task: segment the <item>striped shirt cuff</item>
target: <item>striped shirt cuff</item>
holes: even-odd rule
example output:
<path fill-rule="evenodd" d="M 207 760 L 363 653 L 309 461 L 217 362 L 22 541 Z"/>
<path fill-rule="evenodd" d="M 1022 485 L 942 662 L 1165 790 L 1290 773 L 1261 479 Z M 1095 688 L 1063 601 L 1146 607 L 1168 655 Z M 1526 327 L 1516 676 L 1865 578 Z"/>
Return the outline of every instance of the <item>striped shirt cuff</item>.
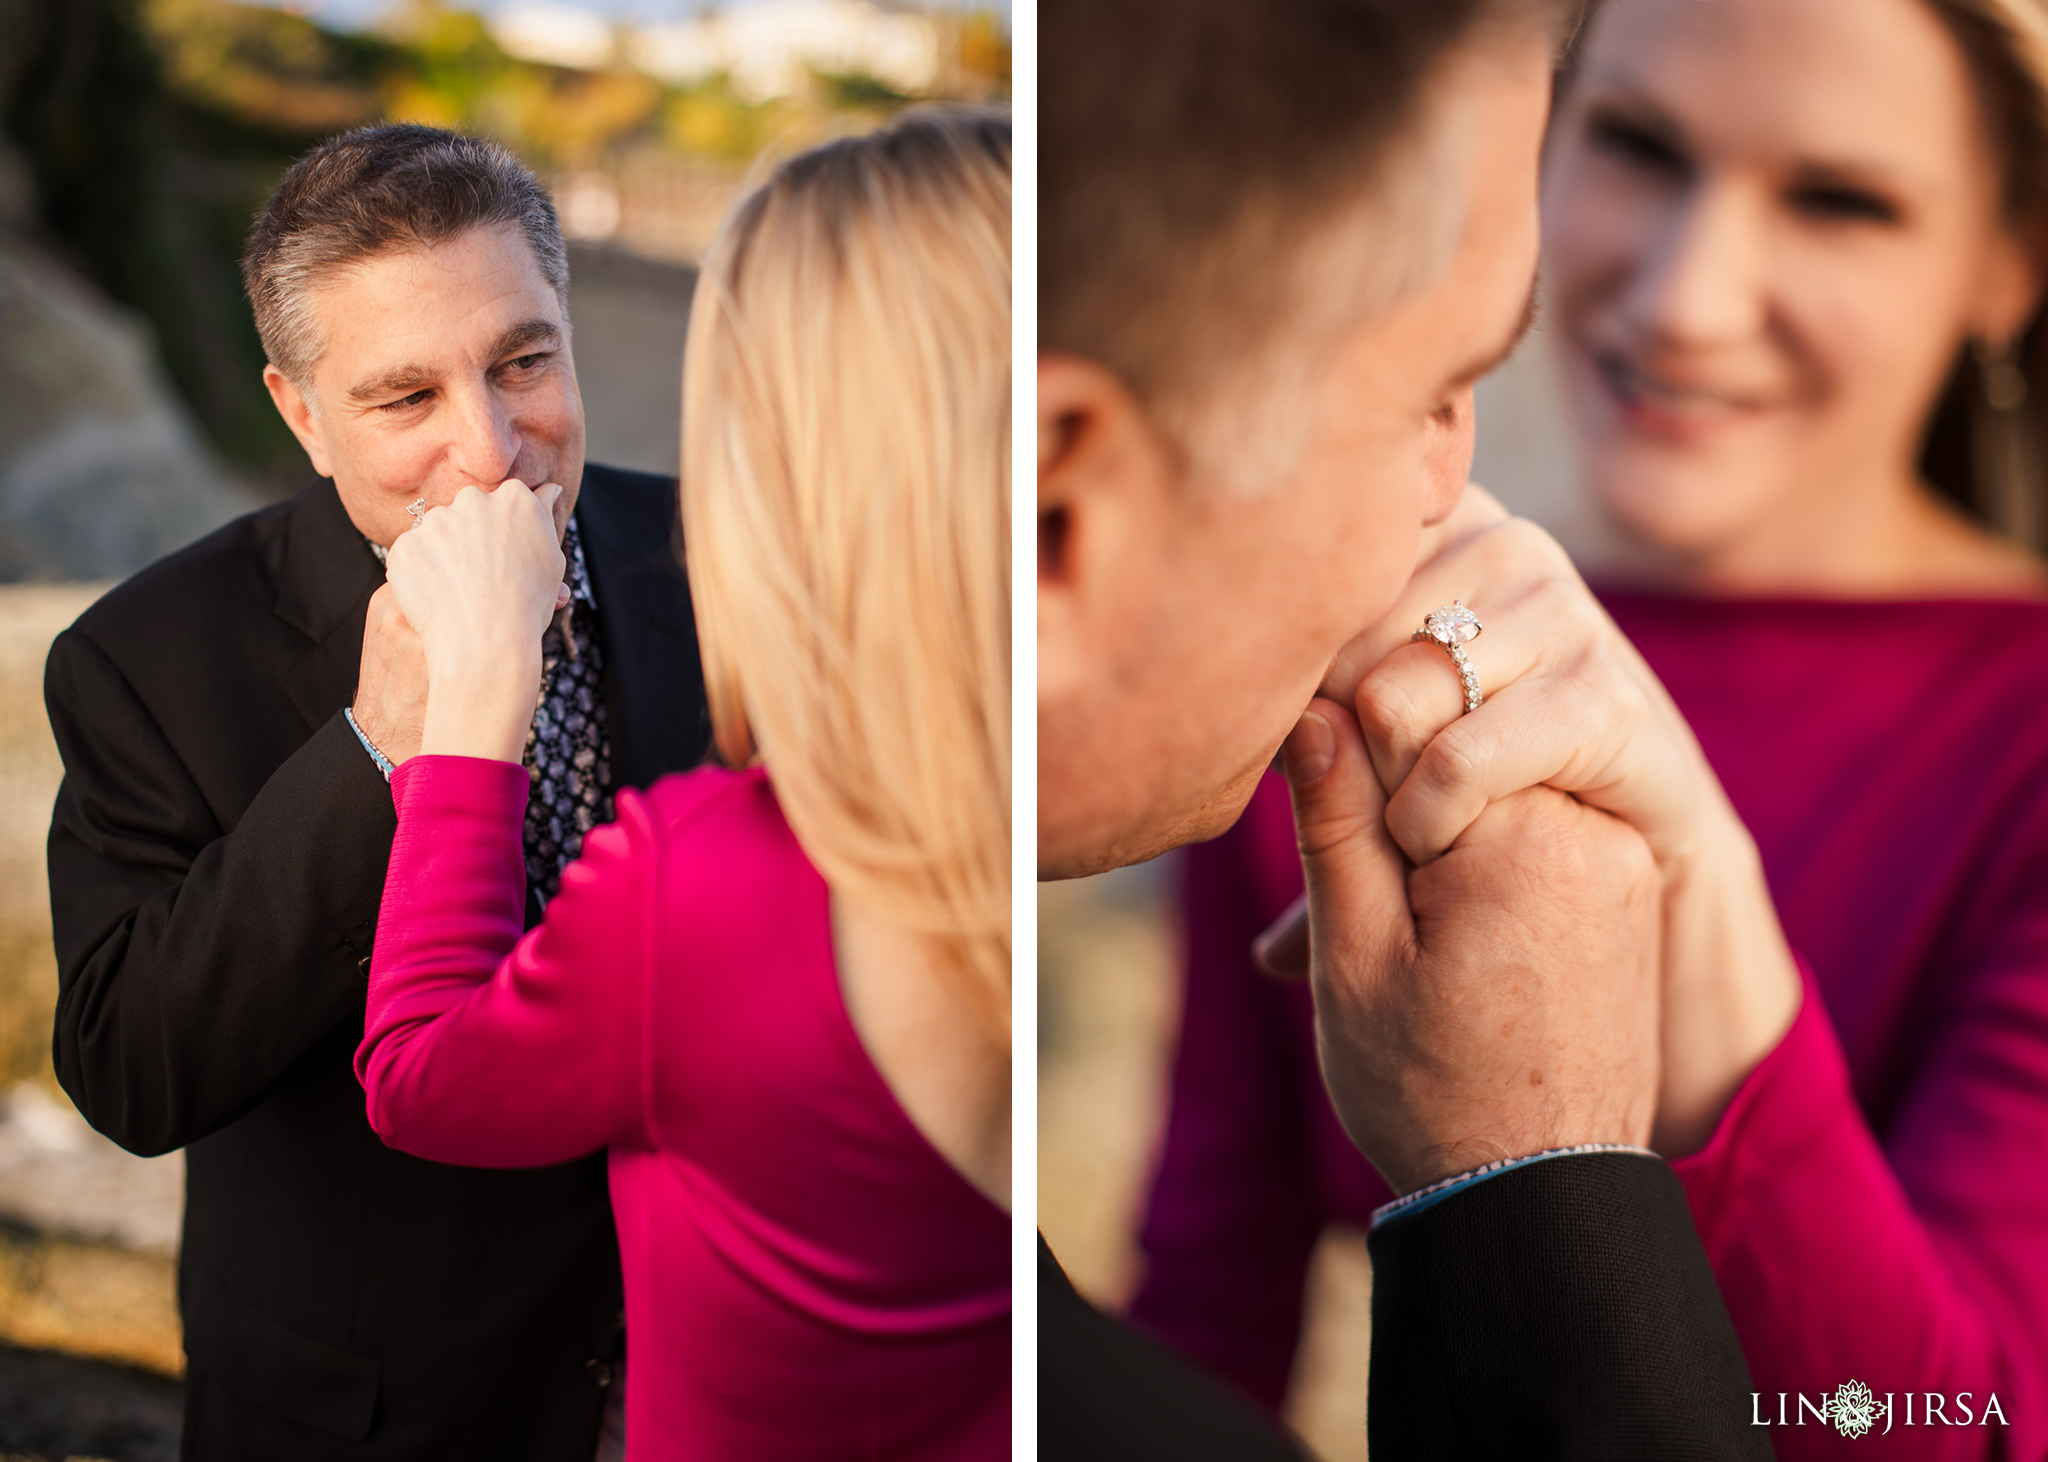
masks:
<path fill-rule="evenodd" d="M 1621 1152 L 1661 1159 L 1658 1154 L 1638 1146 L 1610 1143 L 1588 1143 L 1499 1160 L 1468 1172 L 1445 1178 L 1375 1209 L 1371 1217 L 1370 1227 L 1421 1211 L 1465 1188 L 1523 1165 L 1554 1158 L 1594 1153 Z"/>
<path fill-rule="evenodd" d="M 375 745 L 364 731 L 353 715 L 352 707 L 344 709 L 345 719 L 388 783 L 393 775 L 394 765 Z"/>

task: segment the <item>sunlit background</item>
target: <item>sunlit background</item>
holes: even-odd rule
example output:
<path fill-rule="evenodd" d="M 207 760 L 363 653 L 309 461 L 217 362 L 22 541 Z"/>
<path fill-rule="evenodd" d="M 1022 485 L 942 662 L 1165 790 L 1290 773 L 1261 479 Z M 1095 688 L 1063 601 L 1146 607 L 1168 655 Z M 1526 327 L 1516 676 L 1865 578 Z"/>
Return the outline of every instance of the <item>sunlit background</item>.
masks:
<path fill-rule="evenodd" d="M 262 4 L 209 0 L 0 0 L 0 1458 L 174 1459 L 182 1356 L 173 1290 L 184 1159 L 133 1159 L 86 1128 L 54 1082 L 48 1060 L 55 982 L 42 847 L 60 771 L 41 706 L 41 670 L 50 640 L 109 584 L 242 512 L 301 490 L 311 470 L 260 386 L 262 358 L 235 265 L 252 214 L 292 158 L 335 131 L 383 120 L 410 120 L 486 133 L 516 150 L 553 186 L 570 246 L 571 308 L 592 460 L 664 472 L 677 465 L 681 355 L 697 259 L 736 191 L 769 159 L 835 135 L 872 128 L 919 99 L 1008 100 L 1008 6 L 822 0 L 737 0 L 718 6 L 645 0 L 363 0 Z"/>

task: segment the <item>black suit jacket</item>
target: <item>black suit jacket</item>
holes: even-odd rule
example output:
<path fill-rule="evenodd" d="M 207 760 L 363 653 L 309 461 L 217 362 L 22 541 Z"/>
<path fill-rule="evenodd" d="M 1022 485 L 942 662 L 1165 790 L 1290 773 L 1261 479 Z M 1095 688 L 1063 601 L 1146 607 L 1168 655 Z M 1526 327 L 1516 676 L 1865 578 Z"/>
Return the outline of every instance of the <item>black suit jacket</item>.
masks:
<path fill-rule="evenodd" d="M 1769 1462 L 1769 1432 L 1751 1427 L 1750 1377 L 1676 1178 L 1665 1163 L 1628 1154 L 1590 1154 L 1544 1160 L 1499 1174 L 1374 1230 L 1369 1239 L 1374 1269 L 1372 1364 L 1369 1382 L 1369 1449 L 1376 1462 L 1502 1462 L 1506 1459 L 1569 1459 L 1573 1462 Z M 1040 1452 L 1046 1462 L 1301 1462 L 1303 1453 L 1254 1415 L 1251 1405 L 1174 1354 L 1097 1313 L 1079 1298 L 1040 1241 Z"/>
<path fill-rule="evenodd" d="M 341 714 L 356 686 L 367 602 L 384 575 L 328 482 L 235 522 L 113 589 L 54 642 L 45 698 L 65 767 L 48 846 L 59 983 L 54 1060 L 63 1085 L 93 1126 L 138 1154 L 188 1149 L 180 1290 L 188 1363 L 187 1459 L 511 1458 L 590 1462 L 622 1305 L 603 1154 L 544 1170 L 492 1171 L 434 1164 L 386 1149 L 372 1132 L 350 1063 L 364 1026 L 365 976 L 395 822 L 389 790 Z M 678 560 L 673 480 L 589 466 L 576 510 L 601 623 L 614 782 L 634 787 L 700 762 L 709 734 L 688 591 Z"/>

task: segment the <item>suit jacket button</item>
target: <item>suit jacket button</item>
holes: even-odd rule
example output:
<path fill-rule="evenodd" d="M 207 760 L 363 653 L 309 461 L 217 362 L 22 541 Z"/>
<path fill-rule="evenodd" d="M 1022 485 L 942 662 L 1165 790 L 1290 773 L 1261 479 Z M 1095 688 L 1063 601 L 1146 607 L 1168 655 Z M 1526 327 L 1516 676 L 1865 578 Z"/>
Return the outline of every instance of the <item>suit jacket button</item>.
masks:
<path fill-rule="evenodd" d="M 614 1368 L 611 1362 L 603 1359 L 591 1358 L 585 1362 L 586 1373 L 593 1384 L 601 1388 L 609 1387 L 614 1378 Z"/>
<path fill-rule="evenodd" d="M 371 957 L 365 957 L 358 961 L 359 973 L 367 974 L 368 968 L 371 962 Z"/>

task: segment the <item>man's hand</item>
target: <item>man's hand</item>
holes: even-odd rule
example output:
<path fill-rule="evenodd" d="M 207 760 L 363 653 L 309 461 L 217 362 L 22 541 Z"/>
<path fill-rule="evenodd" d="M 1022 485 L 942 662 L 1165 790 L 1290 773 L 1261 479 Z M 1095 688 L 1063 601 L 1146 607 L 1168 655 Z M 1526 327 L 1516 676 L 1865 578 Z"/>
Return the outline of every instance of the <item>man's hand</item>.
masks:
<path fill-rule="evenodd" d="M 419 752 L 423 730 L 428 684 L 424 646 L 400 610 L 389 584 L 380 587 L 371 597 L 366 618 L 359 680 L 352 710 L 365 735 L 396 766 Z"/>
<path fill-rule="evenodd" d="M 1306 873 L 1319 1053 L 1328 1087 L 1346 1131 L 1401 1194 L 1494 1160 L 1593 1141 L 1643 1145 L 1649 1138 L 1658 1089 L 1659 881 L 1646 842 L 1623 823 L 1546 788 L 1529 789 L 1488 807 L 1443 855 L 1412 872 L 1385 828 L 1385 801 L 1356 722 L 1347 708 L 1319 699 L 1306 713 L 1284 749 Z"/>

